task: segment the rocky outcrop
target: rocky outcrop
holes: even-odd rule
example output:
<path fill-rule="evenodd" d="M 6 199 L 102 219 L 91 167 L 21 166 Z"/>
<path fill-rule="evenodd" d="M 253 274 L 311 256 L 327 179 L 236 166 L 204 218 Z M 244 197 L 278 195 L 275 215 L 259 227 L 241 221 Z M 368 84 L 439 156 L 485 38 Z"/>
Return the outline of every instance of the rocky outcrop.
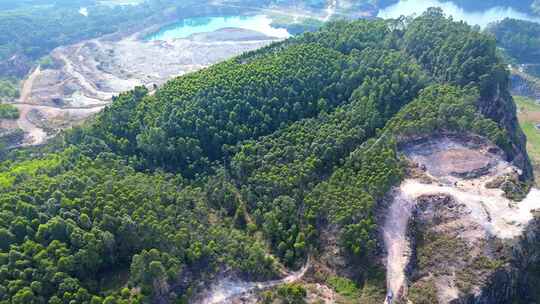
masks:
<path fill-rule="evenodd" d="M 488 97 L 485 96 L 479 99 L 477 106 L 480 112 L 485 116 L 499 123 L 507 132 L 512 145 L 506 149 L 507 160 L 511 162 L 524 172 L 521 176 L 522 180 L 531 180 L 533 177 L 533 171 L 531 163 L 526 150 L 526 138 L 519 125 L 516 112 L 516 106 L 509 91 L 509 80 L 499 83 L 493 93 Z"/>
<path fill-rule="evenodd" d="M 536 100 L 540 100 L 540 86 L 538 83 L 531 81 L 527 79 L 522 75 L 518 73 L 512 73 L 511 78 L 511 93 L 514 95 L 525 96 Z"/>
<path fill-rule="evenodd" d="M 446 195 L 427 195 L 419 198 L 417 206 L 412 221 L 412 225 L 414 231 L 416 260 L 412 262 L 413 268 L 410 279 L 409 299 L 416 303 L 426 303 L 427 299 L 436 298 L 437 303 L 510 303 L 515 294 L 517 282 L 513 268 L 505 261 L 504 246 L 495 238 L 487 237 L 482 227 L 471 217 L 471 213 L 465 205 Z M 430 290 L 427 286 L 433 286 L 435 290 Z"/>
<path fill-rule="evenodd" d="M 538 292 L 538 282 L 540 282 L 540 212 L 537 211 L 534 218 L 529 224 L 519 242 L 513 249 L 513 258 L 516 269 L 518 269 L 520 274 L 519 280 L 517 288 L 517 292 L 520 296 L 521 303 L 538 303 L 540 300 L 540 295 Z"/>

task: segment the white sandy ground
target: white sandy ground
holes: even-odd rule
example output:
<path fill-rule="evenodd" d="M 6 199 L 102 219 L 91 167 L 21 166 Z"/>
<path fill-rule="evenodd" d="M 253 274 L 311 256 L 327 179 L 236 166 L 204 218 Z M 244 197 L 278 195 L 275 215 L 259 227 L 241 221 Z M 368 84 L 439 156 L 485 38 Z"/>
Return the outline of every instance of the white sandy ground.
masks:
<path fill-rule="evenodd" d="M 18 127 L 23 130 L 26 134 L 24 145 L 29 145 L 43 142 L 51 136 L 40 127 L 41 123 L 36 123 L 36 120 L 31 118 L 37 113 L 47 120 L 47 125 L 61 127 L 68 121 L 72 124 L 80 122 L 92 115 L 102 110 L 104 106 L 82 107 L 65 107 L 61 108 L 57 107 L 42 105 L 22 104 L 18 103 L 13 105 L 19 110 L 19 118 L 17 122 Z"/>
<path fill-rule="evenodd" d="M 489 189 L 484 186 L 487 182 L 517 169 L 494 155 L 490 155 L 497 164 L 484 176 L 474 179 L 465 180 L 451 176 L 430 176 L 434 179 L 444 181 L 440 183 L 427 184 L 417 179 L 406 179 L 400 186 L 393 190 L 394 195 L 383 228 L 383 237 L 387 253 L 387 291 L 396 299 L 401 295 L 406 295 L 406 280 L 405 269 L 410 259 L 410 243 L 407 237 L 408 223 L 417 200 L 420 196 L 441 194 L 451 196 L 459 203 L 465 205 L 469 212 L 470 218 L 481 227 L 486 235 L 508 240 L 520 236 L 533 216 L 532 211 L 540 208 L 540 189 L 532 189 L 526 198 L 520 202 L 511 201 L 504 197 L 501 189 Z M 440 146 L 435 148 L 433 152 L 436 153 L 449 147 L 447 139 L 443 139 Z M 463 145 L 455 145 L 456 149 L 462 149 Z M 407 155 L 413 158 L 417 155 Z M 437 166 L 444 167 L 444 163 Z M 392 302 L 387 299 L 385 303 Z M 429 176 L 429 165 L 427 167 Z"/>
<path fill-rule="evenodd" d="M 383 236 L 387 252 L 387 289 L 392 292 L 394 296 L 397 296 L 405 286 L 405 269 L 410 257 L 410 249 L 409 242 L 406 235 L 408 222 L 412 212 L 415 202 L 408 197 L 401 191 L 395 191 L 394 200 L 388 211 L 388 215 L 384 223 Z"/>
<path fill-rule="evenodd" d="M 309 258 L 305 265 L 298 271 L 290 274 L 282 279 L 263 282 L 248 282 L 229 279 L 231 278 L 225 278 L 219 281 L 210 287 L 206 293 L 208 294 L 202 297 L 202 299 L 194 302 L 194 304 L 222 304 L 231 303 L 232 299 L 242 296 L 251 292 L 269 289 L 276 286 L 295 282 L 302 279 L 311 264 Z"/>
<path fill-rule="evenodd" d="M 532 211 L 536 209 L 540 208 L 540 190 L 536 189 L 532 189 L 526 199 L 518 203 L 509 200 L 503 197 L 499 189 L 485 189 L 482 184 L 476 189 L 464 189 L 461 187 L 455 188 L 447 186 L 431 185 L 427 185 L 415 180 L 407 180 L 402 184 L 401 189 L 408 197 L 414 199 L 422 195 L 439 194 L 443 194 L 451 196 L 459 202 L 465 204 L 470 210 L 472 215 L 484 228 L 488 233 L 502 239 L 512 239 L 522 234 L 524 229 L 533 217 Z"/>

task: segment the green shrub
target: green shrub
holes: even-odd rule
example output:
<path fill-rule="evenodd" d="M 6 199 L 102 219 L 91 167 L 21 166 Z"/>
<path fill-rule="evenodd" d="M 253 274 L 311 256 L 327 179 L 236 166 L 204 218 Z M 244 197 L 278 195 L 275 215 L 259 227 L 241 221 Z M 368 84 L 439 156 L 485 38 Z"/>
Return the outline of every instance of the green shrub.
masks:
<path fill-rule="evenodd" d="M 357 286 L 354 282 L 349 279 L 342 277 L 333 276 L 329 278 L 328 278 L 327 282 L 336 292 L 345 297 L 350 298 L 355 298 L 359 296 L 359 290 Z"/>
<path fill-rule="evenodd" d="M 286 284 L 279 287 L 277 292 L 281 299 L 283 300 L 284 304 L 301 304 L 305 303 L 305 299 L 307 292 L 305 288 L 301 284 L 297 283 L 293 283 L 289 284 Z"/>
<path fill-rule="evenodd" d="M 15 106 L 8 104 L 0 104 L 0 119 L 15 119 L 19 118 L 19 111 Z"/>

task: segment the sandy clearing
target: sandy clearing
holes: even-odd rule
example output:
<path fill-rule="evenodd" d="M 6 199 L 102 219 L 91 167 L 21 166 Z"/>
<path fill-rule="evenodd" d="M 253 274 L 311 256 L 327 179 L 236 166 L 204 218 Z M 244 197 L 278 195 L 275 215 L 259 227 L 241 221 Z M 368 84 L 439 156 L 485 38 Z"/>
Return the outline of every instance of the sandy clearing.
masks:
<path fill-rule="evenodd" d="M 512 239 L 522 234 L 525 227 L 533 217 L 532 211 L 540 208 L 540 190 L 536 189 L 532 189 L 526 199 L 519 203 L 513 202 L 503 197 L 501 191 L 497 189 L 486 189 L 483 184 L 479 184 L 477 191 L 468 188 L 444 186 L 431 184 L 425 184 L 415 180 L 407 180 L 402 184 L 401 189 L 408 197 L 415 198 L 425 195 L 434 195 L 441 194 L 451 196 L 459 202 L 467 206 L 471 213 L 471 215 L 489 234 L 502 239 Z"/>
<path fill-rule="evenodd" d="M 540 112 L 528 112 L 524 113 L 520 113 L 520 115 L 523 120 L 537 122 L 535 123 L 540 123 Z"/>

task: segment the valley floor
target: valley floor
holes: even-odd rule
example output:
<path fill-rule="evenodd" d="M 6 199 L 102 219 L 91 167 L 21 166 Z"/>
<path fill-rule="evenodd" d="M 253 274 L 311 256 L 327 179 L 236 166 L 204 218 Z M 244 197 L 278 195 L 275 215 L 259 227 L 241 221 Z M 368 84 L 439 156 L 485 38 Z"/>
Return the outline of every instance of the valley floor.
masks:
<path fill-rule="evenodd" d="M 112 97 L 137 86 L 146 86 L 151 90 L 161 85 L 171 78 L 201 69 L 243 53 L 260 48 L 283 38 L 271 37 L 259 32 L 244 29 L 226 28 L 209 33 L 199 33 L 186 38 L 163 41 L 148 41 L 144 38 L 160 26 L 154 25 L 129 33 L 116 33 L 70 45 L 58 47 L 49 54 L 55 65 L 47 67 L 37 66 L 22 83 L 20 98 L 13 102 L 21 114 L 15 125 L 25 132 L 25 136 L 22 142 L 10 144 L 15 146 L 41 144 L 60 130 L 77 124 L 99 111 L 111 101 Z M 303 11 L 298 8 L 273 7 L 269 9 L 222 4 L 218 1 L 214 5 L 267 14 L 297 18 L 312 18 L 323 21 L 341 13 L 335 10 L 339 1 L 330 0 L 327 9 L 318 12 L 312 11 Z M 13 125 L 11 122 L 2 125 Z"/>

